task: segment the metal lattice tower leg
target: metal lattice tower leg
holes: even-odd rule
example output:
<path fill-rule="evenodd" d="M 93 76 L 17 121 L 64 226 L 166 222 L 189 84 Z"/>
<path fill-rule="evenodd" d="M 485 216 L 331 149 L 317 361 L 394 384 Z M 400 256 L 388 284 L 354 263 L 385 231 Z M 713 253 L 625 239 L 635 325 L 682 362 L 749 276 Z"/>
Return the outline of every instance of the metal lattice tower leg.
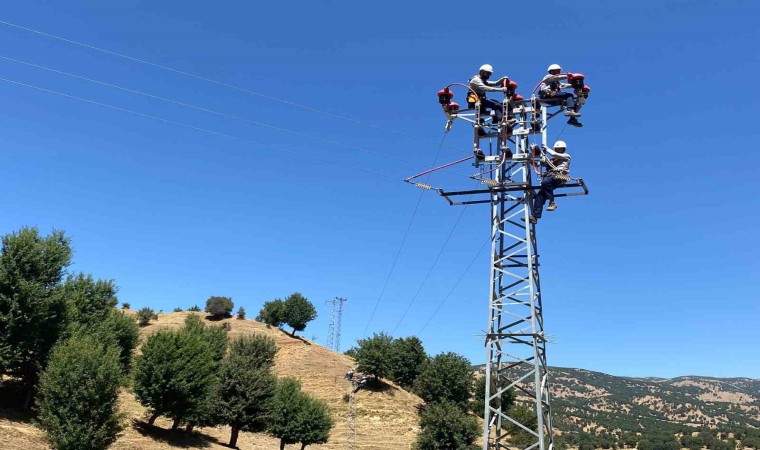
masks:
<path fill-rule="evenodd" d="M 494 192 L 491 196 L 492 245 L 491 262 L 491 290 L 489 300 L 489 326 L 486 338 L 487 351 L 485 408 L 483 438 L 483 450 L 510 448 L 508 431 L 519 429 L 531 436 L 531 443 L 520 447 L 526 450 L 553 450 L 553 441 L 547 375 L 546 352 L 535 227 L 530 223 L 532 190 L 527 189 L 512 196 L 510 192 Z M 500 183 L 531 186 L 532 169 L 529 157 L 520 159 L 519 154 L 528 154 L 526 137 L 518 137 L 516 141 L 516 158 L 494 172 L 493 179 Z M 513 387 L 521 398 L 527 397 L 535 413 L 535 423 L 530 423 L 510 416 L 511 412 L 501 408 L 501 395 Z"/>
<path fill-rule="evenodd" d="M 331 316 L 328 330 L 327 347 L 337 352 L 340 352 L 340 345 L 341 331 L 343 304 L 348 300 L 337 296 L 334 300 L 326 301 L 327 304 L 332 304 Z"/>
<path fill-rule="evenodd" d="M 352 388 L 349 394 L 348 410 L 346 414 L 347 428 L 346 434 L 347 450 L 356 450 L 356 422 L 355 399 L 355 392 L 358 385 L 356 380 L 351 380 Z"/>

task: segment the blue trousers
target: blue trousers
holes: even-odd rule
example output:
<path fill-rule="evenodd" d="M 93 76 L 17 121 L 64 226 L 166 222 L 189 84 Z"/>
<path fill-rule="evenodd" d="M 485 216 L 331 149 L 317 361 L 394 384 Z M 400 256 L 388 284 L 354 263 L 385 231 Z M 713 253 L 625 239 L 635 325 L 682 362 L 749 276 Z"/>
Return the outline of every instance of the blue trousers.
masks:
<path fill-rule="evenodd" d="M 540 96 L 540 100 L 545 104 L 552 106 L 556 106 L 565 105 L 571 109 L 575 109 L 578 105 L 577 99 L 574 94 L 567 92 L 559 92 L 558 94 L 548 97 Z"/>
<path fill-rule="evenodd" d="M 480 113 L 481 117 L 488 115 L 487 110 L 490 109 L 494 111 L 494 122 L 500 122 L 503 114 L 503 107 L 502 103 L 491 99 L 485 98 L 480 98 Z"/>
<path fill-rule="evenodd" d="M 554 201 L 554 189 L 564 184 L 565 182 L 556 178 L 553 174 L 550 173 L 544 176 L 541 182 L 541 189 L 535 196 L 533 201 L 532 216 L 536 218 L 541 218 L 544 205 L 548 199 L 550 203 Z"/>

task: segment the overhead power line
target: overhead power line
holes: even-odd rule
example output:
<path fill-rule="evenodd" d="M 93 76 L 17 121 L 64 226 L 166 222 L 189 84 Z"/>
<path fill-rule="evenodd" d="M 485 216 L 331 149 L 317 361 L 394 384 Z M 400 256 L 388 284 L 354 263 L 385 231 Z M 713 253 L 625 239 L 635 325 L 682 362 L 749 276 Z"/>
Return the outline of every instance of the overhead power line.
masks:
<path fill-rule="evenodd" d="M 281 147 L 277 147 L 252 140 L 238 137 L 228 134 L 175 121 L 152 115 L 139 112 L 92 100 L 24 83 L 17 81 L 4 78 L 0 78 L 1 81 L 25 87 L 47 93 L 103 107 L 162 122 L 206 133 L 231 139 L 242 142 L 315 160 L 325 163 L 362 172 L 373 175 L 392 180 L 397 183 L 399 178 L 365 169 L 361 167 L 352 166 L 343 164 L 311 155 L 298 152 Z"/>
<path fill-rule="evenodd" d="M 339 114 L 333 113 L 284 99 L 272 96 L 267 94 L 209 78 L 142 59 L 130 56 L 114 51 L 55 35 L 38 30 L 5 21 L 0 21 L 0 24 L 43 36 L 101 52 L 182 75 L 256 96 L 334 118 L 373 128 L 382 131 L 391 133 L 424 142 L 434 144 L 437 142 L 431 140 L 387 128 Z"/>
<path fill-rule="evenodd" d="M 314 140 L 321 142 L 354 150 L 358 150 L 391 159 L 410 164 L 428 167 L 425 163 L 409 160 L 362 147 L 343 143 L 272 125 L 230 114 L 202 107 L 184 102 L 121 86 L 48 67 L 21 60 L 0 55 L 0 59 L 36 68 L 58 74 L 138 95 L 188 108 L 253 125 Z"/>

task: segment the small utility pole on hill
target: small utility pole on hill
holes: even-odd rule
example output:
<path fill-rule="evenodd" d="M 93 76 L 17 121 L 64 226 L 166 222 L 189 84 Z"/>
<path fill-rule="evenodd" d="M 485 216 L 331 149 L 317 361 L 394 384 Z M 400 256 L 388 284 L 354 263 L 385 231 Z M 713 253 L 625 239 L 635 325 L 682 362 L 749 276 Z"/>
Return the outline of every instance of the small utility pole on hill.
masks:
<path fill-rule="evenodd" d="M 337 297 L 333 300 L 325 302 L 328 304 L 332 304 L 332 309 L 328 332 L 327 347 L 337 352 L 340 352 L 341 320 L 342 322 L 343 303 L 348 301 L 346 299 Z"/>

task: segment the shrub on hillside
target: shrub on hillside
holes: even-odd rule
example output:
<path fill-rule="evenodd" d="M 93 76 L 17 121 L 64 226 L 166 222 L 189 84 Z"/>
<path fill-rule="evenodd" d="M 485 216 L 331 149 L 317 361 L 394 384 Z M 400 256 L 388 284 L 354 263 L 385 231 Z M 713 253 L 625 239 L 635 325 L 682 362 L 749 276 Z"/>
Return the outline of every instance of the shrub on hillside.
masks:
<path fill-rule="evenodd" d="M 214 397 L 216 416 L 216 424 L 225 424 L 231 427 L 230 447 L 235 448 L 240 431 L 261 432 L 268 425 L 272 411 L 277 380 L 272 371 L 273 359 L 277 349 L 273 339 L 260 335 L 239 337 L 231 342 L 229 354 L 225 357 L 220 370 L 220 379 Z"/>
<path fill-rule="evenodd" d="M 173 312 L 183 312 L 183 309 L 180 307 L 175 307 L 173 310 Z"/>
<path fill-rule="evenodd" d="M 126 303 L 122 303 L 122 309 L 130 309 L 131 305 L 130 303 L 124 302 Z"/>
<path fill-rule="evenodd" d="M 244 320 L 246 316 L 246 314 L 245 310 L 242 306 L 238 308 L 237 315 L 237 319 L 242 320 Z"/>
<path fill-rule="evenodd" d="M 188 309 L 189 312 L 201 312 L 201 308 L 197 305 L 195 305 L 189 308 Z"/>
<path fill-rule="evenodd" d="M 317 317 L 317 313 L 315 308 L 311 302 L 298 292 L 296 292 L 287 297 L 283 303 L 283 322 L 293 329 L 291 336 L 295 336 L 296 331 L 303 331 L 308 323 Z"/>
<path fill-rule="evenodd" d="M 379 377 L 387 377 L 391 372 L 391 356 L 393 345 L 393 339 L 390 335 L 381 332 L 373 334 L 372 338 L 360 339 L 358 342 L 358 347 L 356 351 L 355 358 L 357 362 L 357 370 L 362 373 L 369 374 Z"/>
<path fill-rule="evenodd" d="M 211 296 L 206 302 L 205 311 L 215 318 L 223 318 L 230 317 L 234 306 L 232 299 L 229 297 Z"/>
<path fill-rule="evenodd" d="M 470 362 L 467 358 L 452 352 L 440 354 L 424 362 L 421 368 L 420 373 L 414 384 L 414 390 L 426 403 L 433 403 L 445 400 L 455 404 L 465 410 L 472 395 L 474 376 L 472 372 Z"/>
<path fill-rule="evenodd" d="M 58 293 L 62 296 L 67 305 L 67 320 L 71 323 L 77 323 L 88 326 L 101 322 L 109 316 L 118 303 L 116 293 L 118 289 L 112 280 L 96 280 L 90 275 L 80 273 L 75 276 L 69 276 L 61 286 Z"/>
<path fill-rule="evenodd" d="M 133 317 L 113 309 L 106 319 L 90 328 L 91 333 L 98 338 L 100 342 L 109 342 L 115 346 L 119 352 L 119 358 L 123 374 L 129 374 L 132 364 L 133 353 L 139 341 L 139 329 L 136 321 Z"/>
<path fill-rule="evenodd" d="M 206 328 L 197 316 L 189 316 L 183 329 L 176 331 L 163 330 L 151 335 L 141 349 L 143 354 L 137 359 L 135 370 L 134 391 L 141 403 L 151 411 L 150 424 L 160 415 L 170 416 L 174 421 L 172 428 L 176 429 L 182 421 L 193 423 L 199 421 L 205 413 L 209 398 L 216 381 L 216 373 L 226 345 L 226 333 L 218 327 Z"/>
<path fill-rule="evenodd" d="M 293 378 L 284 378 L 278 383 L 274 399 L 274 407 L 272 420 L 270 428 L 270 432 L 281 440 L 280 446 L 281 450 L 288 444 L 301 443 L 303 450 L 307 445 L 325 443 L 329 437 L 329 433 L 334 424 L 330 415 L 326 403 L 302 392 L 300 382 Z"/>
<path fill-rule="evenodd" d="M 483 377 L 476 378 L 474 386 L 474 393 L 470 405 L 470 411 L 478 416 L 482 418 L 485 411 L 485 393 L 486 379 L 484 375 Z M 511 388 L 501 395 L 500 404 L 493 403 L 491 406 L 495 408 L 501 407 L 504 412 L 510 409 L 514 403 L 516 396 L 515 388 Z"/>
<path fill-rule="evenodd" d="M 38 400 L 38 421 L 52 447 L 59 450 L 106 449 L 115 441 L 121 428 L 122 417 L 118 412 L 118 397 L 121 373 L 118 350 L 112 346 L 103 344 L 95 336 L 75 335 L 74 337 L 57 345 L 53 351 L 49 362 L 41 377 Z"/>
<path fill-rule="evenodd" d="M 458 405 L 445 401 L 427 406 L 421 415 L 420 420 L 421 431 L 414 446 L 414 450 L 423 450 L 460 449 L 475 450 L 479 447 L 473 445 L 479 434 L 479 428 L 476 419 L 463 412 Z"/>
<path fill-rule="evenodd" d="M 256 320 L 266 324 L 266 325 L 271 326 L 280 327 L 284 320 L 284 302 L 280 299 L 275 299 L 271 301 L 265 302 L 256 319 Z"/>
<path fill-rule="evenodd" d="M 151 320 L 157 320 L 158 316 L 155 311 L 148 307 L 144 307 L 139 310 L 137 315 L 138 321 L 138 326 L 143 327 L 148 326 Z"/>
<path fill-rule="evenodd" d="M 0 376 L 7 375 L 20 378 L 26 399 L 25 406 L 29 406 L 41 369 L 45 364 L 53 346 L 59 338 L 64 326 L 66 303 L 57 292 L 66 267 L 70 265 L 72 252 L 69 240 L 62 231 L 53 231 L 49 236 L 41 236 L 37 228 L 22 228 L 18 232 L 2 236 L 0 255 Z"/>
<path fill-rule="evenodd" d="M 418 337 L 395 338 L 392 343 L 390 359 L 391 365 L 390 369 L 392 380 L 399 385 L 407 389 L 411 388 L 419 375 L 420 371 L 422 365 L 428 358 L 421 341 Z"/>

